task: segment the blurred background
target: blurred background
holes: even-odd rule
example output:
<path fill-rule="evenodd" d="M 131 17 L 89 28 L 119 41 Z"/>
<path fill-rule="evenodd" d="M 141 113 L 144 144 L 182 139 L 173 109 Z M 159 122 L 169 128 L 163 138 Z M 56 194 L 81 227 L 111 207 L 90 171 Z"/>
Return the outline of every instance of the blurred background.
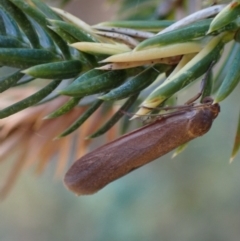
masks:
<path fill-rule="evenodd" d="M 231 165 L 229 162 L 239 113 L 234 110 L 233 106 L 238 105 L 239 97 L 239 88 L 236 88 L 233 94 L 222 103 L 220 115 L 215 121 L 211 131 L 206 135 L 191 142 L 187 149 L 173 160 L 171 153 L 139 169 L 107 186 L 98 193 L 90 196 L 77 197 L 66 189 L 61 181 L 53 179 L 54 167 L 54 162 L 41 177 L 35 177 L 30 169 L 22 174 L 13 191 L 0 205 L 0 241 L 64 241 L 69 240 L 96 241 L 147 241 L 165 240 L 188 241 L 214 241 L 238 241 L 240 236 L 240 157 L 239 155 Z M 115 9 L 107 6 L 104 1 L 96 0 L 79 0 L 70 2 L 65 9 L 91 24 L 108 20 L 113 18 Z M 1 167 L 0 172 L 1 176 L 5 174 L 5 169 Z"/>

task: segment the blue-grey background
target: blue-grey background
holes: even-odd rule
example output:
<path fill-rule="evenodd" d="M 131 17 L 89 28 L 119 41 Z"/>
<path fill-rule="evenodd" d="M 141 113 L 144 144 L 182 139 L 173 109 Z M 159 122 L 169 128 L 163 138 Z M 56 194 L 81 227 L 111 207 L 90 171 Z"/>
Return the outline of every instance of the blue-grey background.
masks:
<path fill-rule="evenodd" d="M 175 159 L 171 159 L 171 153 L 162 158 L 151 163 L 112 183 L 98 193 L 92 196 L 76 197 L 65 189 L 61 181 L 53 181 L 53 164 L 41 178 L 36 178 L 29 169 L 23 174 L 10 196 L 0 204 L 0 241 L 7 241 L 54 241 L 77 240 L 90 241 L 94 240 L 103 241 L 123 241 L 127 240 L 138 241 L 172 240 L 181 241 L 223 240 L 238 241 L 240 236 L 240 191 L 239 187 L 240 179 L 240 156 L 238 156 L 232 164 L 228 162 L 233 143 L 238 115 L 236 109 L 239 89 L 236 89 L 233 95 L 221 105 L 222 111 L 208 134 L 191 142 L 187 149 Z M 1 169 L 0 174 L 4 174 L 4 169 Z"/>
<path fill-rule="evenodd" d="M 222 109 L 210 132 L 206 135 L 191 142 L 187 149 L 175 159 L 171 159 L 172 153 L 139 169 L 109 185 L 98 193 L 91 196 L 77 197 L 65 189 L 61 181 L 53 179 L 54 164 L 40 177 L 34 176 L 31 170 L 25 171 L 10 195 L 4 202 L 0 203 L 0 241 L 64 241 L 68 240 L 95 241 L 154 241 L 159 240 L 170 241 L 240 241 L 240 154 L 230 166 L 229 159 L 234 139 L 239 111 L 239 87 L 234 94 L 221 104 Z M 10 164 L 0 168 L 0 176 L 4 174 Z"/>

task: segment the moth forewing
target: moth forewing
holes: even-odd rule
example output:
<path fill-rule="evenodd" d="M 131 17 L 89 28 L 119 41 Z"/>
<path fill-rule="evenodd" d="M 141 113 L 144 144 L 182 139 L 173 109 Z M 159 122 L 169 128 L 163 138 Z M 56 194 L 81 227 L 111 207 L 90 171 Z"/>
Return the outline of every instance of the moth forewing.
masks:
<path fill-rule="evenodd" d="M 210 128 L 214 119 L 216 118 L 220 110 L 219 104 L 211 104 L 207 103 L 196 107 L 189 107 L 189 109 L 171 114 L 168 117 L 162 118 L 150 124 L 129 133 L 111 142 L 100 147 L 78 159 L 69 169 L 65 176 L 64 182 L 69 189 L 78 195 L 91 194 L 96 192 L 111 182 L 127 174 L 133 170 L 144 165 L 169 152 L 179 146 L 189 141 L 206 133 Z"/>

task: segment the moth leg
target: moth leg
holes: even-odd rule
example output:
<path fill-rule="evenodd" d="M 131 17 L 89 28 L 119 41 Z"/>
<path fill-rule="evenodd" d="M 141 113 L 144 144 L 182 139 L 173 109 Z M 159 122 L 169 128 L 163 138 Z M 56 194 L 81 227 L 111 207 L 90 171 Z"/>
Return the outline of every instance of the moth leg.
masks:
<path fill-rule="evenodd" d="M 215 61 L 213 61 L 210 65 L 204 77 L 201 82 L 200 87 L 200 92 L 198 93 L 187 101 L 186 103 L 185 101 L 185 105 L 187 105 L 191 104 L 201 97 L 202 95 L 208 80 L 209 80 L 209 77 L 212 69 L 215 63 Z"/>

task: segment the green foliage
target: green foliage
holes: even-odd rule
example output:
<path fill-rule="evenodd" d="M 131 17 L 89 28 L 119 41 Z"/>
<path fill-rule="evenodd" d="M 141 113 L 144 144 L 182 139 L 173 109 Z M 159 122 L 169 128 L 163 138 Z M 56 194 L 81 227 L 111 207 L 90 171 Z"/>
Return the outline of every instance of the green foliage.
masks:
<path fill-rule="evenodd" d="M 48 117 L 55 118 L 62 115 L 81 103 L 81 99 L 87 96 L 93 96 L 87 112 L 59 136 L 64 136 L 75 130 L 101 105 L 105 103 L 112 105 L 116 100 L 126 98 L 127 100 L 113 118 L 91 137 L 95 137 L 107 131 L 122 115 L 123 111 L 127 111 L 139 98 L 146 107 L 154 108 L 160 104 L 164 105 L 165 101 L 170 98 L 205 74 L 212 62 L 216 65 L 219 59 L 223 59 L 223 65 L 220 69 L 220 74 L 216 73 L 203 90 L 210 95 L 216 94 L 215 102 L 219 102 L 228 97 L 238 84 L 240 75 L 239 56 L 240 7 L 238 2 L 234 1 L 225 7 L 221 5 L 206 8 L 201 14 L 197 12 L 194 16 L 175 22 L 169 19 L 174 17 L 176 6 L 171 4 L 166 12 L 159 14 L 162 7 L 157 0 L 145 1 L 122 1 L 119 10 L 121 17 L 129 21 L 116 21 L 100 23 L 94 26 L 90 26 L 74 16 L 59 9 L 49 7 L 39 0 L 0 0 L 0 63 L 2 70 L 7 67 L 15 68 L 11 74 L 0 78 L 0 88 L 1 92 L 18 85 L 31 83 L 38 78 L 48 79 L 50 83 L 31 96 L 0 111 L 0 119 L 8 116 L 33 105 L 38 104 L 60 84 L 65 79 L 71 79 L 69 85 L 59 91 L 53 98 L 57 98 L 60 95 L 67 95 L 73 97 L 61 107 Z M 232 45 L 232 50 L 228 54 L 225 50 L 225 45 Z M 158 83 L 159 78 L 165 80 Z M 100 100 L 96 100 L 97 93 Z"/>

